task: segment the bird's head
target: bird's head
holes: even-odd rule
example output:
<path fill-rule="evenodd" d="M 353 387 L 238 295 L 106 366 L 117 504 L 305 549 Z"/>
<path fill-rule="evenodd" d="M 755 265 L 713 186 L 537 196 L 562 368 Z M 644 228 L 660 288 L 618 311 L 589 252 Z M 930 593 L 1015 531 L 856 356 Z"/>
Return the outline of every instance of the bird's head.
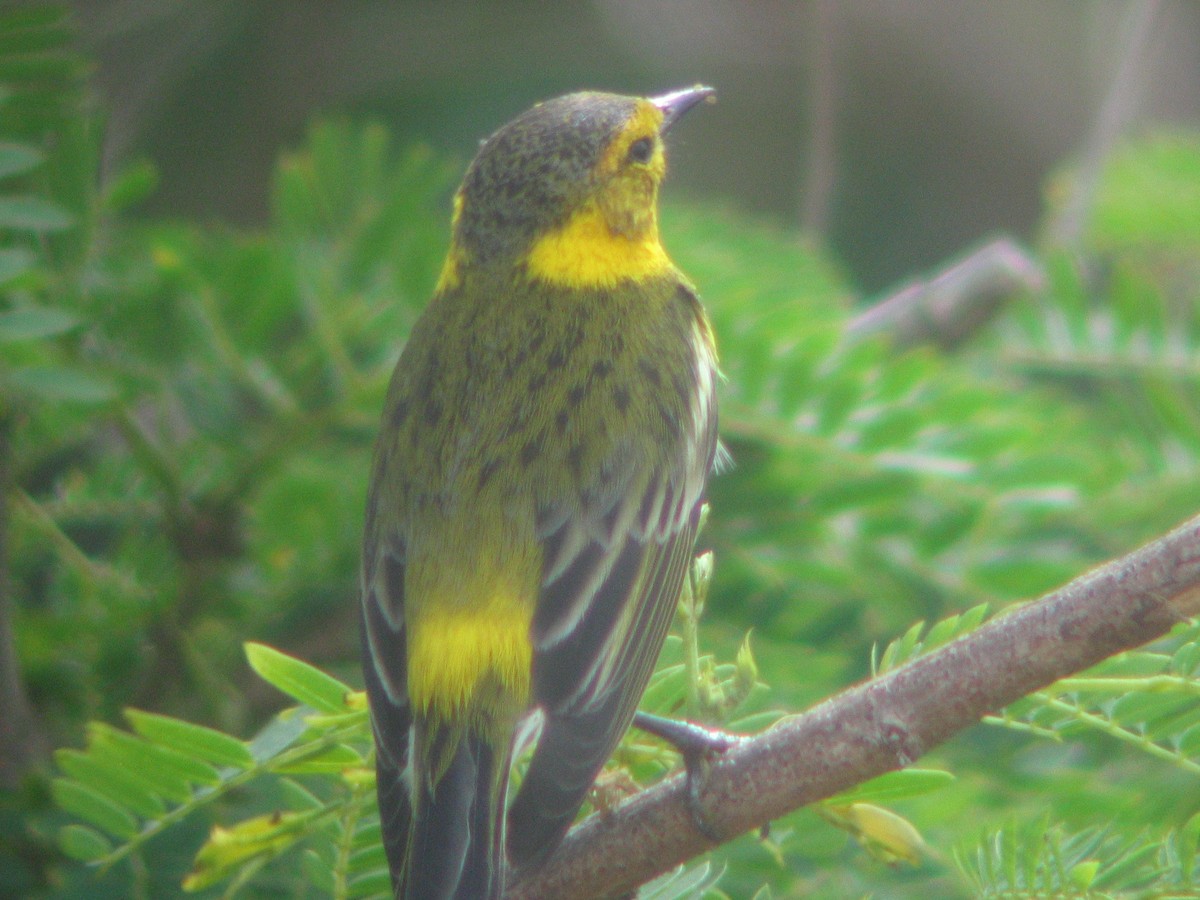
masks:
<path fill-rule="evenodd" d="M 695 87 L 650 99 L 595 92 L 574 93 L 538 104 L 497 131 L 483 143 L 455 197 L 453 245 L 442 276 L 442 288 L 455 284 L 465 267 L 525 267 L 530 277 L 579 287 L 615 281 L 632 265 L 629 277 L 636 277 L 648 265 L 666 263 L 657 232 L 657 189 L 667 169 L 662 137 L 684 112 L 715 94 L 709 87 Z"/>

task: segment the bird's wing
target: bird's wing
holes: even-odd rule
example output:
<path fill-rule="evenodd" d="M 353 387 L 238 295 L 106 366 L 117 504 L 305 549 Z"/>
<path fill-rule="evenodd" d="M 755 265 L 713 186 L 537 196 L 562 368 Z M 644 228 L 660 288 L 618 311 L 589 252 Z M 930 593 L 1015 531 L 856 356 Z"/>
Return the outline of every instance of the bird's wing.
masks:
<path fill-rule="evenodd" d="M 573 820 L 590 786 L 627 728 L 651 674 L 676 608 L 698 529 L 703 486 L 716 451 L 716 423 L 714 414 L 702 418 L 680 465 L 640 479 L 643 488 L 606 501 L 603 492 L 585 492 L 581 514 L 572 516 L 555 509 L 540 516 L 545 561 L 543 583 L 534 624 L 534 698 L 545 715 L 541 733 L 527 772 L 509 812 L 508 849 L 510 862 L 519 870 L 534 865 L 555 848 Z M 711 397 L 705 397 L 704 410 L 716 410 Z"/>
<path fill-rule="evenodd" d="M 407 771 L 412 717 L 407 695 L 407 658 L 404 631 L 403 604 L 405 563 L 404 547 L 395 539 L 379 540 L 369 522 L 364 542 L 361 596 L 361 639 L 363 644 L 364 674 L 369 701 L 377 755 L 377 787 L 383 840 L 392 873 L 400 873 L 407 850 L 412 809 Z"/>

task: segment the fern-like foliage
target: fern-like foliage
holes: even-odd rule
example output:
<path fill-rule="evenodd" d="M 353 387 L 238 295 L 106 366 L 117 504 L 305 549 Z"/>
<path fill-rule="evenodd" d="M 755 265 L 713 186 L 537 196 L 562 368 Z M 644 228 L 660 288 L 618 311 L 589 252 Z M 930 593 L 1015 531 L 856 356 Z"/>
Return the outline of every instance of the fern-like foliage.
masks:
<path fill-rule="evenodd" d="M 1155 840 L 1144 835 L 1124 837 L 1099 827 L 1075 834 L 1042 820 L 1019 825 L 1010 825 L 985 835 L 977 843 L 964 843 L 955 849 L 954 858 L 971 885 L 973 897 L 1013 900 L 1028 898 L 1078 898 L 1082 900 L 1116 900 L 1120 898 L 1185 898 L 1200 895 L 1200 884 L 1194 871 L 1197 836 L 1197 819 Z"/>
<path fill-rule="evenodd" d="M 112 384 L 81 367 L 78 336 L 86 321 L 58 292 L 81 261 L 80 253 L 90 239 L 95 187 L 88 166 L 93 157 L 89 151 L 86 119 L 82 118 L 82 61 L 70 46 L 70 31 L 63 10 L 34 8 L 0 13 L 0 32 L 6 36 L 0 51 L 0 342 L 6 349 L 0 364 L 0 392 L 6 412 L 48 401 L 95 405 L 113 397 Z"/>
<path fill-rule="evenodd" d="M 1200 628 L 1194 623 L 1178 629 L 1172 636 L 1148 649 L 1117 654 L 1080 676 L 1066 678 L 1007 708 L 1001 716 L 989 717 L 987 722 L 1060 741 L 1070 739 L 1088 731 L 1107 736 L 1154 759 L 1174 765 L 1191 774 L 1200 776 L 1200 665 Z"/>
<path fill-rule="evenodd" d="M 23 672 L 46 728 L 62 749 L 53 795 L 70 814 L 61 845 L 76 858 L 107 864 L 111 879 L 94 882 L 55 856 L 46 837 L 66 822 L 39 799 L 17 800 L 22 825 L 0 832 L 0 894 L 169 896 L 191 865 L 190 886 L 211 895 L 369 896 L 387 890 L 372 799 L 369 735 L 355 693 L 357 547 L 369 454 L 390 370 L 433 285 L 444 248 L 456 165 L 420 148 L 397 149 L 383 126 L 319 122 L 275 172 L 269 221 L 256 231 L 126 218 L 124 212 L 154 188 L 154 167 L 139 162 L 98 184 L 97 126 L 81 101 L 86 66 L 72 48 L 70 17 L 34 9 L 0 21 L 0 424 L 8 433 L 9 572 Z M 644 707 L 754 731 L 875 671 L 884 671 L 975 628 L 987 610 L 1032 597 L 1195 512 L 1200 471 L 1200 319 L 1196 312 L 1200 234 L 1200 141 L 1175 133 L 1123 144 L 1102 174 L 1080 247 L 1034 246 L 1047 281 L 952 353 L 848 334 L 858 298 L 838 264 L 821 245 L 718 207 L 679 204 L 670 187 L 662 221 L 665 245 L 703 293 L 718 335 L 723 369 L 722 432 L 735 464 L 713 479 L 705 551 Z M 706 891 L 713 896 L 971 896 L 973 890 L 1117 891 L 1124 858 L 1180 887 L 1190 875 L 1198 738 L 1195 630 L 1183 625 L 1172 637 L 1027 698 L 907 772 L 893 774 L 775 825 L 766 840 L 743 839 L 660 883 L 665 897 Z M 985 857 L 961 857 L 968 879 L 943 864 L 966 818 L 989 830 L 1009 819 L 1052 823 L 1053 860 L 1023 836 L 987 839 Z M 668 749 L 635 733 L 623 746 L 600 804 L 678 764 Z M 239 647 L 248 637 L 302 650 L 332 676 L 257 648 L 254 667 L 306 708 L 278 715 L 244 669 Z M 887 865 L 921 842 L 920 863 Z M 1047 201 L 1075 187 L 1065 170 Z"/>
<path fill-rule="evenodd" d="M 889 643 L 881 654 L 872 653 L 871 668 L 872 674 L 877 675 L 898 667 L 922 654 L 930 652 L 977 628 L 987 618 L 988 608 L 986 604 L 981 604 L 962 613 L 948 617 L 928 626 L 923 622 L 917 622 L 899 638 Z"/>
<path fill-rule="evenodd" d="M 129 731 L 93 722 L 84 750 L 62 749 L 55 754 L 60 774 L 51 785 L 57 805 L 79 820 L 60 829 L 59 844 L 67 856 L 103 870 L 148 852 L 151 842 L 207 807 L 234 802 L 239 791 L 251 785 L 277 798 L 269 811 L 213 827 L 180 885 L 190 893 L 221 885 L 224 897 L 244 896 L 244 891 L 288 882 L 278 861 L 300 859 L 306 881 L 322 895 L 342 900 L 391 896 L 376 807 L 372 741 L 365 695 L 306 663 L 261 644 L 247 644 L 246 655 L 255 673 L 300 704 L 281 712 L 253 740 L 243 741 L 219 731 L 158 714 L 125 710 Z M 631 736 L 617 754 L 614 772 L 601 778 L 597 802 L 609 802 L 635 787 L 634 775 L 651 777 L 669 766 L 670 755 Z M 703 861 L 677 869 L 647 887 L 648 896 L 668 898 L 703 895 L 718 883 L 722 871 Z M 671 666 L 660 674 L 657 695 L 660 701 L 672 694 L 664 685 L 674 679 Z M 738 665 L 712 665 L 713 673 L 736 672 Z M 616 792 L 606 798 L 605 782 Z M 742 667 L 754 664 L 743 654 Z M 695 670 L 695 660 L 680 665 Z"/>
<path fill-rule="evenodd" d="M 245 649 L 252 668 L 263 678 L 301 704 L 280 714 L 249 743 L 218 731 L 160 715 L 126 710 L 129 732 L 94 723 L 85 751 L 59 750 L 55 759 L 62 774 L 52 784 L 57 804 L 88 824 L 69 824 L 60 832 L 60 845 L 72 857 L 103 868 L 141 852 L 149 842 L 208 805 L 222 802 L 249 783 L 272 779 L 282 803 L 269 812 L 213 829 L 183 882 L 183 889 L 194 892 L 227 881 L 226 896 L 233 896 L 278 858 L 304 849 L 304 871 L 326 895 L 339 898 L 390 897 L 390 883 L 375 810 L 372 750 L 365 696 L 311 666 L 263 645 L 251 644 Z"/>
<path fill-rule="evenodd" d="M 973 375 L 966 362 L 919 351 L 898 356 L 884 341 L 853 342 L 843 334 L 849 300 L 830 265 L 809 249 L 766 231 L 695 212 L 685 218 L 668 217 L 664 227 L 679 240 L 681 263 L 704 287 L 725 352 L 722 361 L 728 377 L 722 410 L 722 432 L 732 451 L 735 466 L 713 484 L 713 538 L 728 591 L 770 630 L 802 639 L 822 632 L 823 622 L 886 608 L 886 619 L 898 626 L 933 609 L 1029 596 L 1054 586 L 1082 567 L 1093 547 L 1067 512 L 1121 478 L 1119 462 L 1087 440 L 1087 422 L 1065 407 L 1054 423 L 1061 440 L 1047 442 L 1040 413 L 1048 399 L 1036 391 Z M 792 586 L 804 585 L 800 603 Z"/>

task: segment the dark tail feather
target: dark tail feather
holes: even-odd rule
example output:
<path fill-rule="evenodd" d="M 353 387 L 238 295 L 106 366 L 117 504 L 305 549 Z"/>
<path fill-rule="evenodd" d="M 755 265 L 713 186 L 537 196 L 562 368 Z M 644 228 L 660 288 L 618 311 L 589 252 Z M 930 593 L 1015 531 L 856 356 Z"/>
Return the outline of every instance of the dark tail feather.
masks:
<path fill-rule="evenodd" d="M 410 836 L 401 896 L 407 900 L 498 900 L 504 892 L 504 827 L 503 810 L 509 770 L 508 747 L 493 747 L 478 735 L 468 733 L 461 738 L 448 768 L 431 793 L 423 786 Z"/>
<path fill-rule="evenodd" d="M 396 876 L 402 866 L 408 843 L 408 831 L 411 818 L 411 812 L 408 788 L 404 783 L 402 773 L 381 754 L 377 758 L 377 793 L 384 847 L 393 875 L 393 884 L 396 894 L 401 897 L 400 886 Z"/>
<path fill-rule="evenodd" d="M 571 754 L 577 731 L 569 721 L 553 729 L 546 724 L 524 782 L 509 812 L 509 826 L 508 851 L 516 870 L 529 869 L 542 861 L 556 848 L 571 825 L 596 774 L 588 758 Z M 582 757 L 586 762 L 586 771 L 580 771 L 577 763 Z M 544 764 L 538 757 L 555 760 L 553 766 Z"/>
<path fill-rule="evenodd" d="M 548 716 L 543 728 L 524 780 L 508 813 L 508 855 L 515 871 L 526 870 L 545 860 L 557 847 L 573 822 L 587 793 L 626 727 L 623 721 L 619 729 L 613 728 L 623 704 L 620 694 L 614 694 L 597 710 L 584 716 Z"/>
<path fill-rule="evenodd" d="M 377 793 L 383 842 L 393 880 L 394 892 L 400 895 L 399 876 L 408 846 L 408 832 L 412 815 L 411 800 L 403 772 L 410 754 L 409 742 L 411 719 L 410 709 L 406 702 L 393 701 L 384 686 L 370 647 L 367 624 L 371 612 L 378 621 L 377 607 L 370 607 L 370 614 L 364 603 L 364 621 L 361 629 L 363 668 L 376 744 Z M 394 670 L 404 672 L 403 640 Z"/>

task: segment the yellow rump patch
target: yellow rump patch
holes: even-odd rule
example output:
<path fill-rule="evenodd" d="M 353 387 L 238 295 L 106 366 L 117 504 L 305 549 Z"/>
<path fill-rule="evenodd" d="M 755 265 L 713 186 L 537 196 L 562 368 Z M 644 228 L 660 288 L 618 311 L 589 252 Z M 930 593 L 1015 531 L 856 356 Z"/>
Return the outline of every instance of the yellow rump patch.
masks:
<path fill-rule="evenodd" d="M 532 655 L 529 614 L 515 607 L 502 612 L 496 609 L 482 615 L 479 610 L 426 610 L 417 621 L 409 623 L 408 648 L 409 698 L 417 712 L 437 718 L 451 718 L 463 713 L 496 712 L 487 706 L 496 699 L 498 689 L 522 705 L 530 690 Z"/>
<path fill-rule="evenodd" d="M 527 271 L 533 278 L 549 283 L 575 289 L 612 287 L 624 280 L 638 280 L 665 273 L 673 267 L 658 238 L 656 227 L 648 228 L 644 234 L 634 237 L 615 232 L 610 227 L 598 205 L 591 204 L 571 217 L 564 226 L 539 238 L 530 250 L 526 259 Z"/>

